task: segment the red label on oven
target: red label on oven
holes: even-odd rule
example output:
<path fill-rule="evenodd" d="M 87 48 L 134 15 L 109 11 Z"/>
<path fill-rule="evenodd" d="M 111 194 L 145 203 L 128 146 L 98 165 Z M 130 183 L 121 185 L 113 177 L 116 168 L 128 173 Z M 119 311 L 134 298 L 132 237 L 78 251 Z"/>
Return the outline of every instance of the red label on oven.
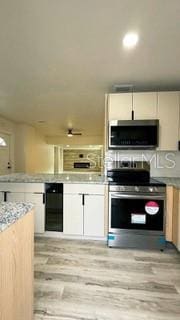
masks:
<path fill-rule="evenodd" d="M 147 202 L 145 206 L 145 210 L 148 214 L 153 215 L 157 214 L 159 210 L 159 206 L 157 202 L 153 201 L 148 201 L 150 202 Z"/>

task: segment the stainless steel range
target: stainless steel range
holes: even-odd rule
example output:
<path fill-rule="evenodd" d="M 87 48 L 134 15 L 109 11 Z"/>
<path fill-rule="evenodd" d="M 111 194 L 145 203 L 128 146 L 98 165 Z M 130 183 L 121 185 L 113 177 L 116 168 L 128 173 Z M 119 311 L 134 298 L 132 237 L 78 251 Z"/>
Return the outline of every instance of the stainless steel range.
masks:
<path fill-rule="evenodd" d="M 107 170 L 107 175 L 109 183 L 109 222 L 108 245 L 110 247 L 127 247 L 156 249 L 164 249 L 166 244 L 165 237 L 165 200 L 166 188 L 164 184 L 150 178 L 150 168 L 148 163 L 144 162 L 129 162 L 117 163 L 111 163 L 111 168 Z"/>

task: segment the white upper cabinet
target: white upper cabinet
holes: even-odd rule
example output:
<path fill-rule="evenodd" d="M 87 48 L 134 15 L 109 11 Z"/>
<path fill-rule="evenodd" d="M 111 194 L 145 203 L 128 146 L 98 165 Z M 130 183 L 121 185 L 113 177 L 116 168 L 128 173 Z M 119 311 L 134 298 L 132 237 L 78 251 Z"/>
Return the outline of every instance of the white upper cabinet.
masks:
<path fill-rule="evenodd" d="M 136 93 L 129 93 L 111 94 L 109 95 L 108 100 L 109 120 L 131 120 L 132 118 L 132 110 L 134 110 L 134 119 L 138 120 L 153 119 L 157 119 L 157 92 L 146 92 L 138 93 L 140 92 Z"/>
<path fill-rule="evenodd" d="M 157 119 L 157 93 L 155 92 L 144 92 L 142 93 L 133 93 L 133 101 L 134 119 L 137 120 L 156 119 Z"/>
<path fill-rule="evenodd" d="M 158 118 L 160 122 L 159 135 L 159 149 L 162 150 L 178 150 L 179 125 L 179 92 L 159 92 L 158 95 Z"/>
<path fill-rule="evenodd" d="M 131 120 L 132 114 L 132 93 L 122 93 L 118 94 L 109 94 L 108 99 L 108 116 L 109 120 Z"/>
<path fill-rule="evenodd" d="M 134 119 L 137 120 L 159 119 L 160 126 L 159 129 L 159 150 L 167 150 L 171 151 L 178 150 L 178 140 L 180 140 L 180 125 L 179 121 L 180 117 L 180 92 L 174 91 L 168 91 L 164 92 L 140 92 L 130 93 L 108 94 L 108 120 L 132 120 L 132 110 L 134 110 Z"/>

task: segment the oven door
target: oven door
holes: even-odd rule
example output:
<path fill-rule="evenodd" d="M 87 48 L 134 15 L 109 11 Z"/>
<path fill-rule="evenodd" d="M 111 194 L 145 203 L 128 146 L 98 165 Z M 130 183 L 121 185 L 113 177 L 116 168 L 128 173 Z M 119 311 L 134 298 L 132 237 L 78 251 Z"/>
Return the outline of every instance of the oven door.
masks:
<path fill-rule="evenodd" d="M 125 194 L 117 192 L 109 192 L 109 232 L 115 233 L 119 233 L 123 230 L 140 231 L 148 231 L 149 233 L 156 232 L 164 232 L 165 220 L 164 216 L 165 210 L 165 196 L 161 194 Z"/>

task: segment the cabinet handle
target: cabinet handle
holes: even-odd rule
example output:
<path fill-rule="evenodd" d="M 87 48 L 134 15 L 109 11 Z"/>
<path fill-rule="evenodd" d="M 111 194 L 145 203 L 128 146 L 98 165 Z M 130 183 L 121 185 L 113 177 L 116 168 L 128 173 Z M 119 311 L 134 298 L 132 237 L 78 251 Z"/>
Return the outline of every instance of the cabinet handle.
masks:
<path fill-rule="evenodd" d="M 41 192 L 34 192 L 34 194 L 44 194 Z"/>
<path fill-rule="evenodd" d="M 132 120 L 134 120 L 134 110 L 132 110 Z"/>
<path fill-rule="evenodd" d="M 7 194 L 12 192 L 8 191 L 4 191 L 4 202 L 7 202 Z"/>
<path fill-rule="evenodd" d="M 85 203 L 85 196 L 86 195 L 82 194 L 82 204 L 84 207 Z"/>
<path fill-rule="evenodd" d="M 43 204 L 45 204 L 45 193 L 43 193 Z"/>

